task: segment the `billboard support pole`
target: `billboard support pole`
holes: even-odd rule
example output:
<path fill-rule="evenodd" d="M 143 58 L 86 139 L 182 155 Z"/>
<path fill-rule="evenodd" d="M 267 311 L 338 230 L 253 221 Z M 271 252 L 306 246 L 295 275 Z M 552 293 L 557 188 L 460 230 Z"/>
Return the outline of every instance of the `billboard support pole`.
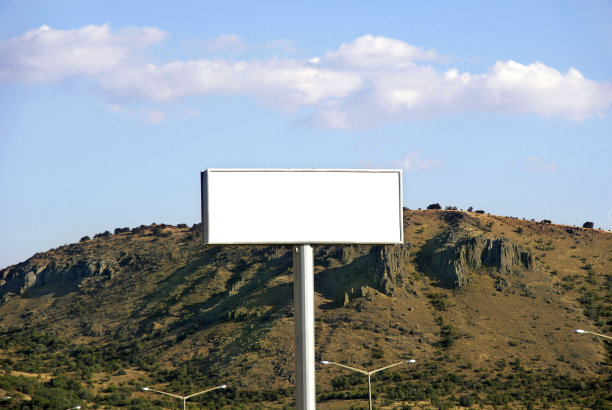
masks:
<path fill-rule="evenodd" d="M 316 398 L 315 389 L 315 368 L 314 307 L 314 260 L 312 248 L 309 244 L 293 245 L 294 291 L 295 317 L 295 341 L 296 363 L 295 377 L 296 385 L 296 409 L 301 410 L 314 410 Z"/>

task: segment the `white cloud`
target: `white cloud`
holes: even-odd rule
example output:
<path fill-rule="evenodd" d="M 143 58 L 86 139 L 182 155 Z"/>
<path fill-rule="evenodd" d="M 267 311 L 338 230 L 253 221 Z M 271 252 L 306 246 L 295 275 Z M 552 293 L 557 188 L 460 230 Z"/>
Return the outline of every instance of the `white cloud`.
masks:
<path fill-rule="evenodd" d="M 274 58 L 234 60 L 222 58 L 156 63 L 152 59 L 146 60 L 142 52 L 168 35 L 157 28 L 130 28 L 112 31 L 109 25 L 92 26 L 70 30 L 57 30 L 44 26 L 0 43 L 0 81 L 29 83 L 50 82 L 75 77 L 85 77 L 98 86 L 110 100 L 110 104 L 136 102 L 160 102 L 179 101 L 185 97 L 208 94 L 250 94 L 266 104 L 285 110 L 308 108 L 312 111 L 311 124 L 321 127 L 342 128 L 365 127 L 424 115 L 428 116 L 460 111 L 491 111 L 515 113 L 533 113 L 549 117 L 556 116 L 581 121 L 593 115 L 604 115 L 612 103 L 612 85 L 586 79 L 579 71 L 573 68 L 564 73 L 538 62 L 525 65 L 511 60 L 497 62 L 485 73 L 461 72 L 455 68 L 440 69 L 433 65 L 443 60 L 435 50 L 425 50 L 400 40 L 379 36 L 365 35 L 324 54 L 307 59 Z M 228 50 L 241 51 L 247 45 L 239 36 L 224 35 L 205 41 L 209 50 Z M 266 46 L 289 53 L 295 49 L 287 40 L 276 40 Z"/>
<path fill-rule="evenodd" d="M 156 28 L 128 28 L 112 33 L 108 24 L 100 26 L 92 25 L 70 30 L 55 30 L 45 25 L 27 32 L 21 36 L 0 42 L 0 82 L 21 82 L 30 83 L 49 82 L 80 75 L 93 76 L 106 72 L 119 69 L 133 57 L 138 49 L 142 49 L 162 40 L 167 35 Z"/>
<path fill-rule="evenodd" d="M 406 171 L 428 171 L 440 167 L 444 163 L 444 159 L 438 159 L 422 158 L 418 152 L 410 152 L 401 159 L 382 163 L 374 161 L 366 162 L 361 165 L 365 168 L 400 168 Z"/>
<path fill-rule="evenodd" d="M 159 66 L 151 64 L 144 66 L 127 67 L 100 76 L 100 84 L 116 96 L 160 102 L 166 102 L 194 95 L 215 93 L 220 94 L 254 94 L 263 101 L 285 109 L 294 109 L 304 105 L 314 105 L 330 99 L 343 98 L 360 86 L 361 79 L 353 73 L 320 69 L 292 60 L 246 61 L 235 62 L 224 60 L 199 60 L 201 61 L 175 62 Z"/>
<path fill-rule="evenodd" d="M 542 158 L 532 157 L 527 157 L 525 161 L 526 161 L 525 169 L 528 171 L 549 172 L 553 172 L 557 170 L 557 165 L 553 163 L 546 163 Z"/>
<path fill-rule="evenodd" d="M 353 42 L 341 45 L 337 51 L 327 52 L 325 55 L 325 60 L 333 63 L 337 63 L 354 67 L 391 69 L 401 67 L 414 61 L 419 60 L 435 60 L 438 58 L 436 50 L 428 50 L 426 51 L 402 41 L 386 37 L 366 35 L 353 40 Z"/>
<path fill-rule="evenodd" d="M 434 159 L 423 159 L 416 153 L 410 153 L 405 156 L 403 160 L 400 161 L 401 167 L 407 171 L 417 170 L 422 171 L 431 169 L 439 167 L 443 163 L 443 159 L 432 160 Z"/>
<path fill-rule="evenodd" d="M 564 74 L 539 62 L 528 65 L 524 65 L 513 61 L 496 62 L 490 73 L 481 77 L 479 82 L 486 94 L 481 96 L 485 104 L 490 104 L 493 108 L 518 112 L 533 112 L 547 116 L 557 115 L 579 121 L 583 120 L 595 113 L 599 113 L 608 108 L 612 100 L 612 87 L 608 84 L 601 84 L 585 79 L 578 70 L 571 68 Z"/>

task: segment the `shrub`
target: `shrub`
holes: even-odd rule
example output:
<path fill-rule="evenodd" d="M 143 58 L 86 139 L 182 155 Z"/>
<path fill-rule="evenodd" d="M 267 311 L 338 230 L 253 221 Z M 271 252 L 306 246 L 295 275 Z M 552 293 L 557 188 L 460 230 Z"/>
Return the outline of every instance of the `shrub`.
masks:
<path fill-rule="evenodd" d="M 483 210 L 477 210 L 473 212 L 480 214 L 484 214 L 486 212 Z"/>
<path fill-rule="evenodd" d="M 443 293 L 429 293 L 426 295 L 430 300 L 430 302 L 435 309 L 439 311 L 444 311 L 446 310 L 448 306 L 448 302 L 447 295 Z"/>
<path fill-rule="evenodd" d="M 591 229 L 594 228 L 594 223 L 590 221 L 588 221 L 583 224 L 583 228 L 587 228 Z"/>
<path fill-rule="evenodd" d="M 95 234 L 94 237 L 95 238 L 103 237 L 107 237 L 111 235 L 111 233 L 107 230 L 102 233 Z"/>
<path fill-rule="evenodd" d="M 138 227 L 136 227 L 131 230 L 132 233 L 134 234 L 138 234 L 143 232 L 147 227 L 145 225 L 141 225 Z"/>
<path fill-rule="evenodd" d="M 478 403 L 477 402 L 477 398 L 472 395 L 467 395 L 459 398 L 459 405 L 463 407 L 469 407 L 473 406 Z"/>
<path fill-rule="evenodd" d="M 85 236 L 81 238 L 80 241 L 81 242 L 87 241 L 91 239 L 89 236 Z"/>
<path fill-rule="evenodd" d="M 452 324 L 453 323 L 449 323 L 441 328 L 441 334 L 442 338 L 440 342 L 440 346 L 447 348 L 451 347 L 454 343 L 460 336 L 458 332 L 457 332 Z"/>
<path fill-rule="evenodd" d="M 172 231 L 168 229 L 165 229 L 161 224 L 160 226 L 156 226 L 153 231 L 153 233 L 155 236 L 162 237 L 167 237 L 172 235 Z"/>
<path fill-rule="evenodd" d="M 429 210 L 439 210 L 441 209 L 441 205 L 438 203 L 434 203 L 436 204 L 431 204 L 426 208 Z"/>

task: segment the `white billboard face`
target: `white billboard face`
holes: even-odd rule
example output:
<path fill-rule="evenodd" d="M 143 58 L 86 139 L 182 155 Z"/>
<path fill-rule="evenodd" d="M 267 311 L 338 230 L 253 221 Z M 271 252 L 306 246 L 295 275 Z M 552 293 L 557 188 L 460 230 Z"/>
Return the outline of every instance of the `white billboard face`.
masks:
<path fill-rule="evenodd" d="M 403 242 L 401 170 L 278 170 L 208 169 L 201 174 L 203 239 L 206 244 L 393 244 Z"/>

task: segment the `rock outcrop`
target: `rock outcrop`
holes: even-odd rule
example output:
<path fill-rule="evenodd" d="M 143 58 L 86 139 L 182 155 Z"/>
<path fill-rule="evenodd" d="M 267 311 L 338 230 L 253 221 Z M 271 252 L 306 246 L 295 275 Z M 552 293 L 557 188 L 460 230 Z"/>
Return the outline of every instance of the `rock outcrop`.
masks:
<path fill-rule="evenodd" d="M 1 271 L 0 284 L 0 300 L 5 301 L 12 295 L 18 294 L 22 295 L 31 288 L 41 286 L 57 282 L 64 282 L 68 281 L 75 282 L 82 278 L 101 276 L 111 278 L 119 268 L 119 263 L 113 260 L 103 259 L 94 260 L 84 259 L 75 260 L 71 259 L 60 263 L 54 260 L 48 261 L 38 260 L 33 258 L 25 262 L 10 267 Z"/>
<path fill-rule="evenodd" d="M 466 285 L 470 282 L 470 273 L 486 268 L 492 269 L 503 275 L 524 270 L 533 270 L 533 259 L 531 251 L 523 249 L 505 238 L 488 238 L 482 235 L 471 237 L 463 237 L 458 232 L 448 231 L 429 241 L 419 255 L 417 261 L 422 269 L 440 281 L 443 286 L 454 288 L 459 288 Z"/>
<path fill-rule="evenodd" d="M 373 248 L 372 253 L 376 261 L 378 276 L 379 274 L 378 285 L 378 290 L 383 293 L 389 296 L 396 296 L 398 289 L 408 289 L 410 286 L 410 281 L 407 275 L 407 268 L 409 261 L 412 246 L 408 242 L 400 245 L 388 245 Z"/>

